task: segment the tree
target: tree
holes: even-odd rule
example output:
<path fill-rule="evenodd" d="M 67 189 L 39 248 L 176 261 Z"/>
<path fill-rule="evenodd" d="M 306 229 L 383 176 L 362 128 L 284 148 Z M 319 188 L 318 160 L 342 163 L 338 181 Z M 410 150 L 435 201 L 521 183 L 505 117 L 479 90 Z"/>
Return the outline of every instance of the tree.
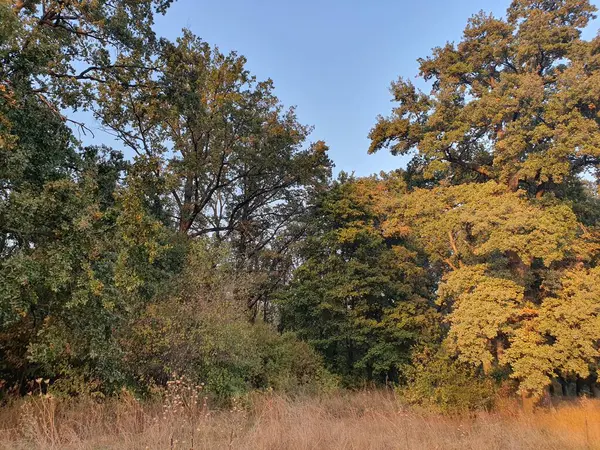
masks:
<path fill-rule="evenodd" d="M 420 76 L 432 86 L 431 93 L 420 92 L 410 81 L 400 79 L 392 85 L 392 94 L 399 105 L 388 118 L 380 117 L 370 136 L 371 140 L 370 153 L 389 147 L 394 154 L 405 154 L 415 150 L 419 155 L 412 168 L 430 178 L 445 178 L 454 183 L 495 180 L 515 190 L 520 188 L 537 197 L 547 192 L 561 193 L 565 184 L 572 178 L 588 170 L 597 168 L 600 161 L 600 37 L 587 42 L 581 39 L 581 29 L 587 25 L 595 9 L 587 0 L 514 0 L 508 9 L 505 20 L 481 12 L 470 19 L 460 43 L 434 48 L 432 56 L 420 60 Z"/>
<path fill-rule="evenodd" d="M 511 376 L 519 380 L 521 390 L 538 396 L 554 377 L 588 377 L 598 364 L 598 350 L 600 302 L 591 285 L 599 281 L 597 271 L 600 237 L 597 228 L 590 229 L 580 224 L 569 205 L 555 199 L 546 198 L 542 201 L 531 201 L 523 191 L 511 192 L 507 187 L 491 181 L 428 189 L 416 189 L 388 204 L 388 229 L 411 229 L 410 233 L 426 251 L 431 269 L 441 277 L 437 290 L 438 301 L 449 327 L 445 345 L 456 353 L 460 360 L 481 368 L 488 375 L 507 367 Z M 574 285 L 582 286 L 591 283 L 580 293 Z"/>
<path fill-rule="evenodd" d="M 13 191 L 3 211 L 3 224 L 11 233 L 7 241 L 9 245 L 0 263 L 0 326 L 2 330 L 0 348 L 5 366 L 1 368 L 5 380 L 25 382 L 36 376 L 73 380 L 79 377 L 100 382 L 108 390 L 119 387 L 124 380 L 119 347 L 115 333 L 151 294 L 152 290 L 165 276 L 164 258 L 169 238 L 161 224 L 147 216 L 130 190 L 117 188 L 114 175 L 119 171 L 119 159 L 102 159 L 90 150 L 77 179 L 66 177 L 45 183 L 34 197 L 26 190 Z"/>
<path fill-rule="evenodd" d="M 258 82 L 245 68 L 245 59 L 234 53 L 225 56 L 187 31 L 176 43 L 162 41 L 156 64 L 160 71 L 155 79 L 146 79 L 138 90 L 125 89 L 117 83 L 103 88 L 101 118 L 139 158 L 156 161 L 158 174 L 166 179 L 165 193 L 170 197 L 163 200 L 176 228 L 181 232 L 194 237 L 214 233 L 219 237 L 254 227 L 269 230 L 275 216 L 282 216 L 275 222 L 285 221 L 291 212 L 284 209 L 301 207 L 306 188 L 322 185 L 327 181 L 330 165 L 324 144 L 318 143 L 306 151 L 299 148 L 310 130 L 297 122 L 293 109 L 285 111 L 273 93 L 272 81 Z"/>
<path fill-rule="evenodd" d="M 272 92 L 272 82 L 257 82 L 244 67 L 245 59 L 234 54 L 224 55 L 187 33 L 175 43 L 157 39 L 152 31 L 153 13 L 164 13 L 171 0 L 0 1 L 0 246 L 0 377 L 23 388 L 32 377 L 45 376 L 71 390 L 75 381 L 96 382 L 106 391 L 120 387 L 135 371 L 127 370 L 123 331 L 145 313 L 147 304 L 160 298 L 162 288 L 182 271 L 191 247 L 190 238 L 210 237 L 231 242 L 237 253 L 236 271 L 254 271 L 255 293 L 239 292 L 255 310 L 268 301 L 268 293 L 289 273 L 291 243 L 303 233 L 296 222 L 314 192 L 328 186 L 330 163 L 323 142 L 301 148 L 309 130 L 297 122 L 293 109 L 285 111 Z M 129 146 L 140 153 L 127 163 L 120 152 L 101 146 L 82 148 L 73 131 L 90 131 L 85 124 L 74 121 L 70 111 L 89 107 Z M 234 323 L 252 334 L 250 324 Z M 233 345 L 238 346 L 245 336 L 238 334 Z M 262 335 L 267 341 L 272 338 L 266 330 Z M 288 337 L 282 345 L 295 345 Z"/>
<path fill-rule="evenodd" d="M 327 187 L 331 166 L 325 143 L 320 142 L 301 148 L 310 129 L 298 123 L 293 109 L 285 110 L 274 95 L 272 81 L 258 82 L 245 67 L 245 58 L 233 53 L 225 55 L 186 31 L 175 43 L 161 41 L 155 60 L 156 72 L 137 82 L 138 88 L 125 87 L 117 80 L 100 88 L 102 93 L 98 115 L 123 143 L 136 153 L 135 165 L 146 172 L 144 194 L 152 205 L 154 214 L 180 233 L 193 238 L 208 236 L 231 243 L 238 256 L 239 268 L 255 272 L 258 280 L 266 271 L 269 278 L 280 278 L 290 243 L 302 234 L 291 230 L 295 227 L 314 193 Z M 248 301 L 252 308 L 267 298 L 258 294 Z M 269 291 L 266 279 L 258 291 Z"/>
<path fill-rule="evenodd" d="M 26 85 L 33 89 L 32 94 L 43 100 L 46 105 L 59 115 L 62 108 L 84 106 L 93 99 L 95 87 L 110 80 L 118 80 L 124 85 L 128 85 L 126 78 L 134 74 L 152 69 L 146 57 L 157 42 L 152 27 L 155 13 L 164 13 L 173 0 L 114 1 L 110 0 L 86 1 L 36 0 L 3 0 L 0 4 L 0 14 L 2 18 L 0 49 L 0 79 L 16 90 Z"/>
<path fill-rule="evenodd" d="M 432 57 L 420 60 L 420 75 L 432 85 L 430 94 L 422 93 L 411 83 L 401 79 L 392 85 L 392 92 L 399 105 L 388 118 L 381 117 L 371 132 L 371 152 L 387 147 L 394 153 L 417 152 L 406 173 L 411 192 L 388 204 L 387 219 L 391 226 L 411 230 L 409 234 L 422 246 L 438 282 L 437 301 L 448 328 L 444 346 L 460 359 L 489 374 L 506 372 L 519 381 L 521 392 L 539 396 L 554 378 L 586 378 L 598 368 L 599 304 L 592 284 L 598 284 L 599 223 L 595 214 L 597 195 L 582 175 L 600 164 L 598 98 L 600 68 L 597 63 L 598 38 L 586 42 L 579 37 L 596 9 L 584 0 L 556 0 L 550 1 L 514 0 L 508 9 L 506 20 L 479 13 L 470 19 L 460 43 L 434 49 Z"/>
<path fill-rule="evenodd" d="M 163 10 L 169 2 L 123 2 L 1 1 L 0 6 L 0 171 L 0 362 L 0 377 L 10 382 L 17 382 L 22 390 L 32 377 L 41 376 L 98 379 L 110 388 L 122 382 L 119 349 L 114 332 L 161 278 L 161 251 L 167 247 L 163 227 L 146 214 L 130 188 L 124 188 L 122 182 L 126 166 L 119 152 L 100 147 L 80 148 L 63 109 L 85 105 L 93 99 L 94 87 L 134 67 L 122 64 L 155 40 L 151 31 L 152 9 Z M 119 63 L 110 59 L 111 51 L 119 48 Z"/>
<path fill-rule="evenodd" d="M 342 376 L 347 384 L 356 384 L 366 380 L 381 382 L 401 380 L 410 361 L 413 347 L 421 341 L 427 339 L 428 328 L 433 321 L 434 313 L 428 301 L 431 295 L 431 284 L 423 265 L 422 256 L 411 245 L 401 230 L 390 231 L 382 228 L 383 216 L 380 209 L 385 197 L 402 194 L 403 185 L 398 177 L 390 176 L 388 180 L 379 180 L 375 178 L 355 179 L 343 175 L 333 188 L 321 197 L 311 219 L 311 232 L 299 251 L 302 261 L 281 301 L 281 325 L 284 330 L 291 330 L 310 343 L 322 354 L 329 369 Z"/>

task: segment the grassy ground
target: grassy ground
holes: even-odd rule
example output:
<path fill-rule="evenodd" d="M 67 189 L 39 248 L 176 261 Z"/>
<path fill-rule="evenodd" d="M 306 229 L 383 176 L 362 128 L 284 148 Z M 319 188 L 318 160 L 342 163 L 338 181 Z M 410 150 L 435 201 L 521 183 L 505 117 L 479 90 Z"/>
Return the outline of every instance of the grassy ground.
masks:
<path fill-rule="evenodd" d="M 256 396 L 244 405 L 237 403 L 227 410 L 212 410 L 202 396 L 201 390 L 176 385 L 163 403 L 141 404 L 126 393 L 119 400 L 100 402 L 79 400 L 67 402 L 39 395 L 0 409 L 0 449 L 108 449 L 112 450 L 157 449 L 377 449 L 600 449 L 600 400 L 587 400 L 565 403 L 530 414 L 521 413 L 516 403 L 506 402 L 495 413 L 481 413 L 460 417 L 448 417 L 403 406 L 393 395 L 383 392 L 363 392 L 300 400 L 290 400 L 271 395 Z"/>

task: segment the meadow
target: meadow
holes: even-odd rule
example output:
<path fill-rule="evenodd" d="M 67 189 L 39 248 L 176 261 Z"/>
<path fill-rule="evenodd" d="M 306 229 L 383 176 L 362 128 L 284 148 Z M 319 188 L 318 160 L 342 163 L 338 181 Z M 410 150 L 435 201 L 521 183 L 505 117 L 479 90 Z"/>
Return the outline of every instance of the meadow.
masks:
<path fill-rule="evenodd" d="M 49 396 L 34 396 L 16 402 L 0 410 L 0 449 L 128 450 L 201 449 L 412 449 L 600 449 L 600 401 L 589 399 L 559 402 L 530 414 L 523 412 L 515 400 L 501 401 L 493 411 L 459 415 L 444 415 L 408 406 L 391 391 L 363 391 L 293 399 L 271 394 L 257 394 L 232 402 L 228 408 L 213 408 L 195 387 L 174 386 L 161 401 L 141 403 L 125 391 L 118 400 L 62 400 Z"/>

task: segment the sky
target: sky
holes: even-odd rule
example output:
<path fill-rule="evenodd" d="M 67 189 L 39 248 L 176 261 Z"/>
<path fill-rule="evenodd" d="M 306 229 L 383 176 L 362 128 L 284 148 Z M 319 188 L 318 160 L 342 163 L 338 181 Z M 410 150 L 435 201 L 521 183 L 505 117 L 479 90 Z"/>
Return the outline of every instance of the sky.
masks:
<path fill-rule="evenodd" d="M 186 27 L 210 44 L 218 46 L 222 52 L 236 51 L 248 58 L 247 68 L 259 79 L 272 78 L 275 86 L 275 93 L 285 106 L 296 106 L 300 123 L 314 126 L 311 141 L 322 139 L 328 144 L 336 173 L 342 170 L 362 176 L 403 167 L 407 161 L 407 157 L 393 156 L 386 151 L 368 156 L 368 134 L 379 114 L 388 115 L 392 106 L 389 84 L 400 76 L 413 79 L 418 72 L 417 58 L 428 56 L 433 47 L 459 41 L 468 18 L 481 10 L 503 17 L 510 0 L 306 0 L 301 1 L 261 0 L 177 0 L 165 15 L 156 18 L 155 30 L 159 36 L 176 39 Z M 599 26 L 598 19 L 585 34 L 588 38 L 594 35 Z"/>

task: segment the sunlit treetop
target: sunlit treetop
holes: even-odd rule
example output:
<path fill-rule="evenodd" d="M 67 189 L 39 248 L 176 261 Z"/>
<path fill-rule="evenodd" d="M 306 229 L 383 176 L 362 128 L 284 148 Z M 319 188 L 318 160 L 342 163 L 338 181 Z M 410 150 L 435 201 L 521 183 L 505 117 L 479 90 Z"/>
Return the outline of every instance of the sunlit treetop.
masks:
<path fill-rule="evenodd" d="M 446 179 L 452 182 L 496 180 L 514 190 L 521 188 L 538 197 L 549 191 L 558 192 L 565 181 L 588 170 L 595 170 L 600 162 L 600 36 L 588 41 L 581 39 L 581 32 L 593 16 L 595 9 L 587 0 L 554 0 L 546 1 L 514 0 L 508 9 L 506 18 L 496 18 L 482 12 L 470 18 L 460 43 L 450 43 L 434 49 L 432 55 L 420 60 L 420 76 L 432 86 L 429 93 L 419 90 L 409 81 L 401 78 L 392 84 L 391 91 L 397 104 L 389 117 L 380 117 L 371 132 L 370 153 L 385 148 L 396 154 L 418 153 L 411 169 L 429 178 Z"/>

